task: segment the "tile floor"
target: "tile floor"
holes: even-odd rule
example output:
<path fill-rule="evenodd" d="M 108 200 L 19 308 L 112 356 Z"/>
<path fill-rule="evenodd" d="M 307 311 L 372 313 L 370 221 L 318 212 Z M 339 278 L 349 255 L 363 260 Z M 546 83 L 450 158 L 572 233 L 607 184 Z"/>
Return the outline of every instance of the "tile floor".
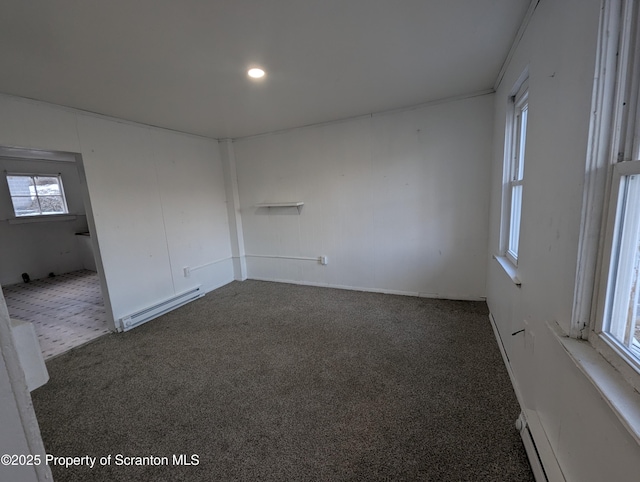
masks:
<path fill-rule="evenodd" d="M 7 306 L 11 317 L 33 323 L 45 360 L 108 333 L 105 310 L 97 272 L 82 270 L 29 282 L 2 287 Z"/>

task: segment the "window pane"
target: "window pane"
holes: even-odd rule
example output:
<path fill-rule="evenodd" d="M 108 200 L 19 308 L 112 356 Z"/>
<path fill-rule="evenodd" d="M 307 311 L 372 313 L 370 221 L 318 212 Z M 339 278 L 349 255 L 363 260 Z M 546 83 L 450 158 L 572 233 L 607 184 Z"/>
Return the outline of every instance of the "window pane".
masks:
<path fill-rule="evenodd" d="M 516 180 L 522 180 L 524 175 L 524 160 L 525 156 L 526 136 L 527 122 L 528 110 L 528 106 L 526 103 L 522 108 L 520 115 L 519 126 L 519 132 L 518 153 L 517 151 L 518 160 L 516 170 Z"/>
<path fill-rule="evenodd" d="M 49 177 L 37 176 L 36 178 L 35 176 L 37 194 L 40 196 L 45 195 L 61 195 L 59 180 L 57 177 Z"/>
<path fill-rule="evenodd" d="M 58 214 L 66 212 L 62 196 L 43 196 L 39 197 L 42 214 Z"/>
<path fill-rule="evenodd" d="M 520 231 L 520 219 L 522 199 L 522 185 L 512 186 L 511 199 L 511 213 L 509 229 L 508 252 L 515 260 L 518 256 L 519 237 Z"/>
<path fill-rule="evenodd" d="M 12 201 L 14 210 L 16 216 L 23 216 L 36 215 L 40 214 L 40 211 L 37 199 L 34 197 L 12 197 Z"/>
<path fill-rule="evenodd" d="M 637 286 L 640 279 L 638 275 L 638 267 L 640 264 L 640 247 L 639 245 L 636 260 L 636 276 L 634 282 L 635 299 L 631 307 L 634 312 L 633 316 L 634 320 L 633 322 L 635 326 L 633 327 L 632 347 L 634 354 L 640 358 L 640 325 L 639 321 L 640 315 L 640 287 Z"/>
<path fill-rule="evenodd" d="M 607 322 L 604 329 L 619 342 L 630 350 L 637 358 L 640 354 L 638 350 L 640 337 L 637 331 L 640 297 L 639 275 L 640 269 L 640 175 L 624 176 L 621 181 L 618 211 L 613 253 L 610 270 L 611 274 L 609 283 L 608 298 L 609 302 Z"/>
<path fill-rule="evenodd" d="M 33 196 L 35 193 L 35 189 L 32 178 L 28 176 L 7 176 L 8 183 L 10 192 L 12 196 Z"/>

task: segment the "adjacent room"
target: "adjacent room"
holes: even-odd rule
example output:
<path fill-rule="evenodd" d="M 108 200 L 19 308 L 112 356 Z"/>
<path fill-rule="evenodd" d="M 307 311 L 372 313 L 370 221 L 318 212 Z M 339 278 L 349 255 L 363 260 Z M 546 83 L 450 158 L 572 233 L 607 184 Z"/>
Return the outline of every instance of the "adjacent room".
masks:
<path fill-rule="evenodd" d="M 640 7 L 636 0 L 340 0 L 74 2 L 70 0 L 6 0 L 0 8 L 0 167 L 0 452 L 4 455 L 0 478 L 18 481 L 73 480 L 396 480 L 629 481 L 640 475 L 639 211 L 640 140 Z"/>
<path fill-rule="evenodd" d="M 10 316 L 14 319 L 32 323 L 45 360 L 110 332 L 94 255 L 95 247 L 89 231 L 85 206 L 86 185 L 82 180 L 75 157 L 61 153 L 37 154 L 29 150 L 5 148 L 0 150 L 0 168 L 6 176 L 7 183 L 0 183 L 0 210 L 2 219 L 0 230 L 3 248 L 0 255 L 0 281 Z"/>

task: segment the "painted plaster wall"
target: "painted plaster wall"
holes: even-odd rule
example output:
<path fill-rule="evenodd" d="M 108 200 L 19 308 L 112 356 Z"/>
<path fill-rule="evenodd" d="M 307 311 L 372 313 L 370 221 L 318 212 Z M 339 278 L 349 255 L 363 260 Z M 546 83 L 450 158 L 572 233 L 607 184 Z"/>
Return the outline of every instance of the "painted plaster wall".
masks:
<path fill-rule="evenodd" d="M 39 455 L 43 461 L 45 454 L 30 396 L 14 344 L 11 332 L 9 315 L 3 295 L 0 290 L 0 428 L 0 455 L 8 454 L 25 455 L 29 454 Z M 51 478 L 50 469 L 45 466 L 36 467 L 25 465 L 10 465 L 0 464 L 0 480 L 7 481 L 24 482 L 42 480 L 47 476 Z"/>
<path fill-rule="evenodd" d="M 486 254 L 489 197 L 488 193 L 491 146 L 493 98 L 491 94 L 405 110 L 234 141 L 234 146 L 248 277 L 369 290 L 463 299 L 477 299 L 485 296 Z M 258 203 L 300 201 L 305 203 L 300 213 L 296 208 L 256 208 Z M 326 267 L 315 261 L 255 257 L 251 255 L 316 257 L 328 255 L 329 263 Z"/>
<path fill-rule="evenodd" d="M 588 140 L 598 26 L 601 4 L 599 0 L 542 1 L 538 6 L 495 96 L 495 122 L 492 178 L 487 300 L 509 358 L 524 406 L 536 412 L 565 477 L 569 481 L 633 480 L 640 471 L 640 448 L 613 413 L 596 389 L 571 360 L 547 325 L 556 323 L 569 334 L 574 295 L 581 211 Z M 516 286 L 492 257 L 499 252 L 501 192 L 505 123 L 508 96 L 518 77 L 529 66 L 529 110 L 518 275 L 522 282 L 521 288 Z M 514 336 L 510 335 L 524 327 L 526 331 Z"/>
<path fill-rule="evenodd" d="M 208 291 L 233 280 L 233 273 L 222 166 L 216 141 L 128 123 L 8 96 L 0 96 L 0 145 L 81 153 L 95 226 L 92 231 L 97 237 L 114 318 L 117 319 L 200 284 Z M 215 261 L 221 261 L 191 272 L 191 277 L 185 278 L 183 272 L 185 266 L 201 266 Z"/>
<path fill-rule="evenodd" d="M 3 428 L 0 432 L 0 452 L 3 454 L 29 454 L 30 450 L 27 442 L 9 378 L 6 365 L 3 358 L 0 356 L 0 423 Z M 33 467 L 3 466 L 0 466 L 0 479 L 10 481 L 33 481 L 37 480 L 37 476 Z"/>
<path fill-rule="evenodd" d="M 88 227 L 85 212 L 78 171 L 75 163 L 54 161 L 13 160 L 0 158 L 0 171 L 24 173 L 61 175 L 69 212 L 76 216 L 76 220 L 39 222 L 22 224 L 10 224 L 7 220 L 15 217 L 7 185 L 4 181 L 0 182 L 0 285 L 5 285 L 22 282 L 21 274 L 26 271 L 33 280 L 45 277 L 52 272 L 59 274 L 77 270 L 83 267 L 79 251 L 80 247 L 75 233 L 87 231 Z"/>

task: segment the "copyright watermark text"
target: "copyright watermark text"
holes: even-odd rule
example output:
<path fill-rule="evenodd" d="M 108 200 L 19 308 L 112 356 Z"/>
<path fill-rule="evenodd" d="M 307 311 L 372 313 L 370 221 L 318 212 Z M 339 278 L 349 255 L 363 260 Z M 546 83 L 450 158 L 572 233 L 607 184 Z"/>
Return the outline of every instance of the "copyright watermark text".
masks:
<path fill-rule="evenodd" d="M 197 454 L 173 454 L 169 456 L 158 456 L 154 455 L 134 456 L 122 454 L 109 454 L 105 456 L 94 456 L 90 455 L 76 456 L 58 456 L 51 454 L 42 455 L 22 454 L 3 454 L 0 458 L 0 464 L 4 466 L 36 466 L 40 465 L 61 466 L 66 468 L 83 466 L 92 469 L 99 466 L 197 466 L 200 462 L 200 456 Z"/>

